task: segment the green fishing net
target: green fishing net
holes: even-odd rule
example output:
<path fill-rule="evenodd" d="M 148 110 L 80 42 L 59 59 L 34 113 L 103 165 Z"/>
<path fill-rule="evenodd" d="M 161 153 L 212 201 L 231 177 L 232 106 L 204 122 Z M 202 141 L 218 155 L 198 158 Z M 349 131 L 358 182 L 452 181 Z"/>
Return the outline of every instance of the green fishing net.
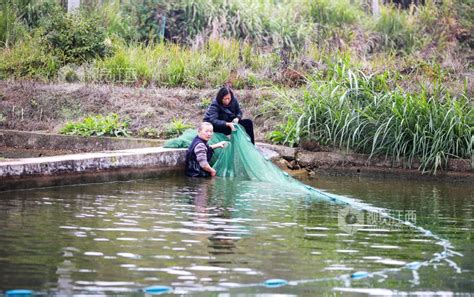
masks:
<path fill-rule="evenodd" d="M 287 173 L 281 170 L 276 166 L 267 158 L 262 155 L 251 142 L 249 137 L 241 125 L 235 125 L 236 128 L 229 137 L 221 133 L 214 133 L 212 139 L 207 143 L 210 145 L 223 141 L 229 142 L 224 149 L 216 149 L 210 164 L 217 172 L 217 175 L 223 177 L 237 177 L 250 180 L 281 183 L 288 183 L 290 178 Z M 163 145 L 167 148 L 188 148 L 194 138 L 197 134 L 196 130 L 188 129 L 180 137 L 169 140 Z"/>

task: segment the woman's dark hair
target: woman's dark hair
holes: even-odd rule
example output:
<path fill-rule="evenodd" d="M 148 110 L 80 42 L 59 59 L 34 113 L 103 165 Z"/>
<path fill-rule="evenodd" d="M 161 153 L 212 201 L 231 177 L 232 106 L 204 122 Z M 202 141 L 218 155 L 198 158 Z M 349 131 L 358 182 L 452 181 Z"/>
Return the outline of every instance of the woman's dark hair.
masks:
<path fill-rule="evenodd" d="M 219 105 L 223 105 L 223 99 L 227 94 L 231 94 L 231 100 L 234 100 L 234 96 L 233 92 L 230 87 L 226 86 L 223 86 L 218 92 L 216 97 L 216 101 L 217 101 Z"/>

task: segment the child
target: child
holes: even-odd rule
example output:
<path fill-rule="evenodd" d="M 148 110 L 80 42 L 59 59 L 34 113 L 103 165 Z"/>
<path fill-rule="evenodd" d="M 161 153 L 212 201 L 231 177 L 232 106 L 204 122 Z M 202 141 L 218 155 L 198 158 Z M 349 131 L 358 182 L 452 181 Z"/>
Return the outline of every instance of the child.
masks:
<path fill-rule="evenodd" d="M 213 149 L 218 148 L 224 148 L 226 143 L 224 140 L 216 144 L 209 146 L 207 143 L 211 138 L 213 134 L 213 128 L 212 123 L 204 122 L 200 124 L 197 130 L 198 134 L 193 140 L 186 153 L 185 170 L 186 175 L 192 177 L 207 177 L 216 175 L 216 170 L 212 168 L 209 164 L 213 154 Z"/>

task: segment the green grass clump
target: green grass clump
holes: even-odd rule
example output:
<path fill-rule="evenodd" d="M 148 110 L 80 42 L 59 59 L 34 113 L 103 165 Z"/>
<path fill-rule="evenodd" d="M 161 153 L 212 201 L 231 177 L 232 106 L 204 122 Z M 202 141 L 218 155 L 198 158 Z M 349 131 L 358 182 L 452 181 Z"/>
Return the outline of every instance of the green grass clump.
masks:
<path fill-rule="evenodd" d="M 121 120 L 117 114 L 112 113 L 106 116 L 100 115 L 86 117 L 82 121 L 78 122 L 68 122 L 60 131 L 61 134 L 84 136 L 103 136 L 124 137 L 129 136 L 130 133 L 128 129 L 129 125 L 129 120 Z"/>
<path fill-rule="evenodd" d="M 377 20 L 374 25 L 374 30 L 380 34 L 381 41 L 380 45 L 388 50 L 401 51 L 408 53 L 412 51 L 416 44 L 416 40 L 417 36 L 415 35 L 416 29 L 414 23 L 413 16 L 408 13 L 389 7 L 383 7 L 381 16 Z"/>
<path fill-rule="evenodd" d="M 164 135 L 166 138 L 170 138 L 177 137 L 181 135 L 182 135 L 185 130 L 193 128 L 193 125 L 188 124 L 185 120 L 177 118 L 178 119 L 173 119 L 170 124 L 168 124 L 165 128 Z"/>
<path fill-rule="evenodd" d="M 26 28 L 22 22 L 20 21 L 11 5 L 5 4 L 0 5 L 0 46 L 4 47 L 8 47 L 14 44 L 19 40 L 21 40 L 26 34 Z"/>
<path fill-rule="evenodd" d="M 310 14 L 314 22 L 324 25 L 335 25 L 339 26 L 343 25 L 352 24 L 356 22 L 362 15 L 362 11 L 357 7 L 350 4 L 350 1 L 346 0 L 318 0 L 314 1 L 310 1 Z"/>

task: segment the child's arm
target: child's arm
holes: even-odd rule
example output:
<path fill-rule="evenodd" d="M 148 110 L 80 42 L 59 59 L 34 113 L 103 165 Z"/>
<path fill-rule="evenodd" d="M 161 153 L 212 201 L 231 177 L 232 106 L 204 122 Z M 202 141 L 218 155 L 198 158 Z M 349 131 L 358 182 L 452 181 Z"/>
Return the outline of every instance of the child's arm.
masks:
<path fill-rule="evenodd" d="M 197 160 L 200 166 L 204 171 L 209 172 L 211 176 L 215 176 L 216 175 L 216 171 L 209 165 L 207 158 L 207 151 L 206 147 L 202 144 L 197 144 L 194 150 Z"/>
<path fill-rule="evenodd" d="M 212 168 L 209 164 L 209 163 L 206 164 L 203 166 L 200 167 L 205 171 L 210 173 L 210 175 L 214 177 L 216 174 L 216 170 Z"/>

